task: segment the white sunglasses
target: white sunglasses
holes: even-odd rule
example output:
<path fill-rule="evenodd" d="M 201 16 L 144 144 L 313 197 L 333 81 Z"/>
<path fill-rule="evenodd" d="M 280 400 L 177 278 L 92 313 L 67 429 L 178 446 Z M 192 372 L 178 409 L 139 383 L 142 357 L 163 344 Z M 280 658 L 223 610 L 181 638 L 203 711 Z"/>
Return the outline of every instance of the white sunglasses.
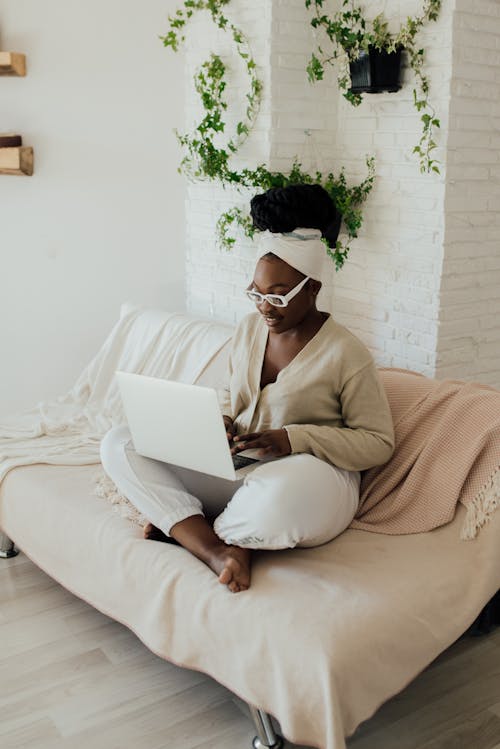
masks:
<path fill-rule="evenodd" d="M 310 278 L 306 276 L 301 282 L 285 295 L 273 294 L 262 294 L 254 290 L 246 290 L 246 293 L 249 299 L 257 304 L 262 304 L 265 299 L 271 306 L 284 307 L 288 306 L 289 301 L 297 295 L 305 285 Z"/>

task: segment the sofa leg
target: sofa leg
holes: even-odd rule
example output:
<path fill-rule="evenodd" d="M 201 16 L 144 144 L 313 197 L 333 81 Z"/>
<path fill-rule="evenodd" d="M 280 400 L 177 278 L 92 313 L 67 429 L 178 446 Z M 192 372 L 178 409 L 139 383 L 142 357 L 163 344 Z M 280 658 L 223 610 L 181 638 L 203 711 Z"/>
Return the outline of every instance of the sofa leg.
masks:
<path fill-rule="evenodd" d="M 250 711 L 257 731 L 257 735 L 252 742 L 253 749 L 282 749 L 283 745 L 283 738 L 275 733 L 271 720 L 268 714 L 261 710 L 249 705 Z"/>
<path fill-rule="evenodd" d="M 19 552 L 15 549 L 14 542 L 4 533 L 0 530 L 0 558 L 8 558 L 16 556 Z"/>

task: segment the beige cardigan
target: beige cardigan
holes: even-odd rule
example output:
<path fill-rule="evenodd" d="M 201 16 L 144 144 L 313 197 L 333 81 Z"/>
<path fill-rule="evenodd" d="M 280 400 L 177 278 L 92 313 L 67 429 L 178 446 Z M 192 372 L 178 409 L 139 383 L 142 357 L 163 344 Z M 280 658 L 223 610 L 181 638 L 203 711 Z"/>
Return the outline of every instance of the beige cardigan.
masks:
<path fill-rule="evenodd" d="M 286 427 L 293 453 L 310 453 L 341 468 L 352 470 L 362 470 L 385 463 L 391 457 L 394 447 L 394 435 L 391 415 L 386 395 L 371 355 L 362 342 L 330 316 L 316 334 L 287 366 L 280 371 L 276 381 L 260 389 L 260 381 L 268 333 L 268 329 L 258 313 L 252 313 L 240 323 L 233 337 L 227 384 L 218 394 L 222 413 L 232 418 L 239 433 Z"/>

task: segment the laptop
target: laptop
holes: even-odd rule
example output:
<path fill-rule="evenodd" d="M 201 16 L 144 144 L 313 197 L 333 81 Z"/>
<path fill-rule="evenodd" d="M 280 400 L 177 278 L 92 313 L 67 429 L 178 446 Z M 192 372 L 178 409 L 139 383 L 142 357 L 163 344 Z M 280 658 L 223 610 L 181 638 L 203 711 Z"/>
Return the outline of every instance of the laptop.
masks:
<path fill-rule="evenodd" d="M 231 454 L 215 389 L 125 372 L 117 370 L 116 375 L 125 413 L 135 450 L 140 455 L 164 462 L 176 468 L 182 481 L 189 477 L 187 489 L 196 493 L 192 473 L 197 472 L 199 476 L 194 475 L 195 486 L 205 477 L 215 477 L 220 480 L 214 484 L 214 491 L 220 493 L 220 481 L 243 483 L 244 476 L 260 462 L 267 462 L 268 458 L 261 459 L 257 457 L 258 449 L 243 451 L 236 456 Z M 207 482 L 203 482 L 203 488 L 206 493 Z M 230 489 L 233 493 L 237 486 L 231 485 Z"/>

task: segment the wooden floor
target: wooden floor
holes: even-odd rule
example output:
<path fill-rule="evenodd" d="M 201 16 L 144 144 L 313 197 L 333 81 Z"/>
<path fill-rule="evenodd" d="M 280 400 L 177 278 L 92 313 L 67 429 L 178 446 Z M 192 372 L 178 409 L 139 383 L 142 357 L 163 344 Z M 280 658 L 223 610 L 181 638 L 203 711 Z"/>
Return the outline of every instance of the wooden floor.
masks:
<path fill-rule="evenodd" d="M 153 655 L 131 632 L 66 591 L 22 555 L 0 562 L 0 749 L 250 749 L 254 728 L 233 694 L 204 675 L 176 667 Z M 500 749 L 500 627 L 492 634 L 479 638 L 464 637 L 447 650 L 403 692 L 384 705 L 372 719 L 363 724 L 348 742 L 349 749 Z"/>

